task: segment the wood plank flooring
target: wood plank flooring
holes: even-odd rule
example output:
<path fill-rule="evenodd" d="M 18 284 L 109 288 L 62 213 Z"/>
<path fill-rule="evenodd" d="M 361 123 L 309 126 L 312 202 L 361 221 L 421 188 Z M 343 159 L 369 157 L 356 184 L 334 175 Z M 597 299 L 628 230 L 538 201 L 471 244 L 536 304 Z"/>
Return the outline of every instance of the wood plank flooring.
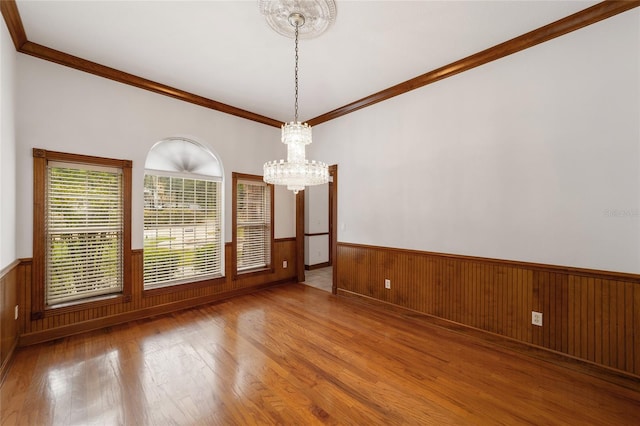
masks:
<path fill-rule="evenodd" d="M 300 284 L 289 284 L 207 306 L 20 349 L 0 391 L 0 421 L 1 425 L 96 424 L 156 425 L 339 424 L 372 425 L 407 424 L 514 424 L 637 425 L 640 418 L 640 384 L 632 378 L 622 385 L 551 363 L 410 317 L 371 307 Z"/>

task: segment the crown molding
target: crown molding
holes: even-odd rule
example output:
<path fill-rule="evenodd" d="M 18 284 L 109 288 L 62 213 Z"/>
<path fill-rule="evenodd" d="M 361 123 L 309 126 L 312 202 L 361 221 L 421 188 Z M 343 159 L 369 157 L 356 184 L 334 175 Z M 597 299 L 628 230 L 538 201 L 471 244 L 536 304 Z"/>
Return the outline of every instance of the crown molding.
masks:
<path fill-rule="evenodd" d="M 218 111 L 264 124 L 275 127 L 280 127 L 282 122 L 197 95 L 112 68 L 28 41 L 18 50 L 22 53 L 69 67 L 132 86 Z"/>
<path fill-rule="evenodd" d="M 39 44 L 28 41 L 15 0 L 0 0 L 1 11 L 18 52 L 22 53 L 69 67 L 112 80 L 207 108 L 274 127 L 280 127 L 283 123 L 277 120 L 194 94 L 109 67 L 50 48 Z"/>
<path fill-rule="evenodd" d="M 545 42 L 640 6 L 640 0 L 604 1 L 595 5 L 547 25 L 457 61 L 388 88 L 309 120 L 308 125 L 314 126 L 345 115 L 394 97 L 422 87 L 529 48 L 541 43 Z"/>
<path fill-rule="evenodd" d="M 27 41 L 27 37 L 16 5 L 15 0 L 0 0 L 0 10 L 6 23 L 9 32 L 12 38 L 15 47 L 18 52 L 21 48 Z"/>
<path fill-rule="evenodd" d="M 373 94 L 316 117 L 308 121 L 309 125 L 314 126 L 444 79 L 518 52 L 640 6 L 640 0 L 606 0 L 593 6 L 537 29 L 452 63 L 426 73 Z M 280 127 L 283 122 L 248 111 L 124 72 L 28 41 L 15 0 L 0 0 L 0 9 L 17 51 L 26 54 L 139 88 L 211 109 L 274 127 Z"/>

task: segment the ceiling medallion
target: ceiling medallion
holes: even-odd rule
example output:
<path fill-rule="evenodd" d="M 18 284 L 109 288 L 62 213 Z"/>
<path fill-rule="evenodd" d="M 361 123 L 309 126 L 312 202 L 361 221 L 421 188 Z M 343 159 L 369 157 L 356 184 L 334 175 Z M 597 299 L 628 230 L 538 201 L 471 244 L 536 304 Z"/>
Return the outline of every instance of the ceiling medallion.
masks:
<path fill-rule="evenodd" d="M 304 16 L 305 20 L 304 25 L 299 27 L 299 38 L 304 39 L 314 38 L 322 34 L 332 25 L 336 18 L 336 6 L 334 0 L 258 0 L 260 11 L 265 17 L 268 24 L 273 30 L 282 35 L 291 38 L 295 38 L 295 26 L 291 25 L 289 17 L 293 14 L 298 14 Z"/>

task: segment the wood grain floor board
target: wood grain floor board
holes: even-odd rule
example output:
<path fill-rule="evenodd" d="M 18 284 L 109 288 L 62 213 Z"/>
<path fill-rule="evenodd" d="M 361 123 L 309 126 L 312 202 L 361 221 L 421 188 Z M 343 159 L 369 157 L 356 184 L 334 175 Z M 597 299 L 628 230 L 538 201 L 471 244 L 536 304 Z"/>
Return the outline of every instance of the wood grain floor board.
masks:
<path fill-rule="evenodd" d="M 640 384 L 631 379 L 626 387 L 552 363 L 405 315 L 374 307 L 299 284 L 289 284 L 213 304 L 20 349 L 0 391 L 0 423 L 4 425 L 99 424 L 155 425 L 342 424 L 366 425 L 413 424 L 599 424 L 632 425 L 640 418 Z"/>

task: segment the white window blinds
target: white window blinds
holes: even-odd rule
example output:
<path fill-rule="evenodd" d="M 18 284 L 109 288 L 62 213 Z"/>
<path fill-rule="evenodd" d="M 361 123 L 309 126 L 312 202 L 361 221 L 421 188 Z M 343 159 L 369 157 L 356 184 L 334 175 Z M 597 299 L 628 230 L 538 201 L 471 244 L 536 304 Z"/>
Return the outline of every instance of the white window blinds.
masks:
<path fill-rule="evenodd" d="M 236 236 L 237 234 L 237 268 L 238 272 L 265 268 L 270 266 L 271 252 L 271 203 L 269 187 L 264 182 L 249 180 L 238 180 L 237 187 Z"/>
<path fill-rule="evenodd" d="M 146 174 L 144 182 L 144 288 L 149 289 L 214 277 L 222 276 L 222 259 L 224 247 L 221 231 L 221 183 L 215 180 L 211 180 L 169 176 L 165 174 Z"/>
<path fill-rule="evenodd" d="M 45 256 L 46 304 L 51 305 L 106 294 L 121 292 L 123 280 L 122 252 L 123 248 L 123 177 L 121 169 L 50 161 L 47 166 L 47 184 L 45 200 L 45 215 L 46 241 Z"/>

